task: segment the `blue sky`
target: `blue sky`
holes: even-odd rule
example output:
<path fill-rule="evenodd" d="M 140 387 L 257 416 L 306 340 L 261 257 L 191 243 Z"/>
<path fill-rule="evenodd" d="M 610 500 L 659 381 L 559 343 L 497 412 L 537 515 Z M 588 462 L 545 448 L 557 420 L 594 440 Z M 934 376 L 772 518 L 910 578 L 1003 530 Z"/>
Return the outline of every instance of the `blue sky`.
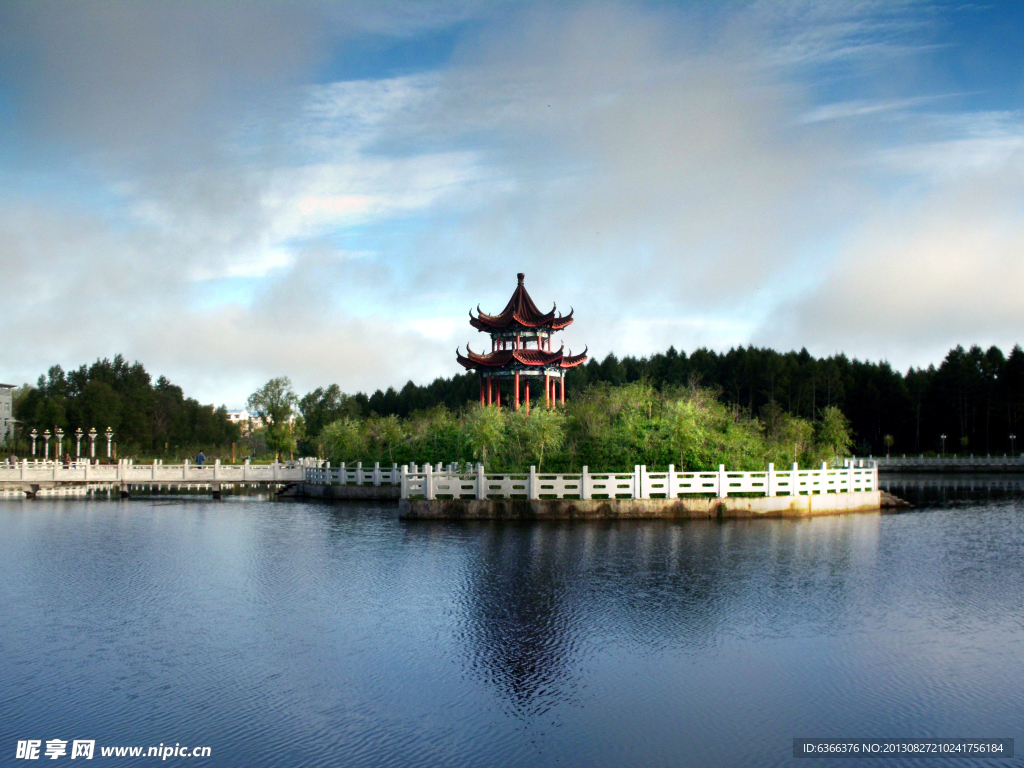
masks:
<path fill-rule="evenodd" d="M 209 401 L 235 406 L 268 377 L 289 374 L 300 391 L 335 382 L 350 392 L 455 374 L 454 347 L 483 343 L 466 322 L 469 307 L 500 311 L 521 270 L 538 305 L 577 309 L 566 347 L 624 355 L 751 343 L 888 360 L 900 368 L 936 361 L 955 343 L 1011 346 L 1024 338 L 1024 232 L 1024 9 L 1018 4 L 859 2 L 597 3 L 354 2 L 350 3 L 56 3 L 7 2 L 0 6 L 0 261 L 6 298 L 0 326 L 5 342 L 0 381 L 31 381 L 53 361 L 73 365 L 122 351 Z"/>

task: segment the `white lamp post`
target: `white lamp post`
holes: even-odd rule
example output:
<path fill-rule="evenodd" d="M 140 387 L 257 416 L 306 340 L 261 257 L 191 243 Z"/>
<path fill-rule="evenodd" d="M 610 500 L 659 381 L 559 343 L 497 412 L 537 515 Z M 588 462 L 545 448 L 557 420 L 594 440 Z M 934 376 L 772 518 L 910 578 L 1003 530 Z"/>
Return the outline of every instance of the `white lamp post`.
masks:
<path fill-rule="evenodd" d="M 49 459 L 48 449 L 48 445 L 51 434 L 48 429 L 44 431 L 43 435 L 44 441 L 44 459 Z"/>
<path fill-rule="evenodd" d="M 80 460 L 81 452 L 81 442 L 83 435 L 83 431 L 80 427 L 77 428 L 75 433 L 76 441 L 76 461 Z"/>
<path fill-rule="evenodd" d="M 1011 443 L 1011 455 L 1015 455 L 1015 450 L 1014 445 L 1016 437 L 1017 436 L 1013 433 L 1009 434 L 1009 436 Z"/>
<path fill-rule="evenodd" d="M 113 430 L 108 426 L 105 433 L 106 438 L 107 442 L 107 453 L 108 463 L 111 458 L 111 444 L 113 436 Z"/>
<path fill-rule="evenodd" d="M 95 442 L 97 435 L 95 428 L 94 427 L 89 430 L 88 436 L 90 441 L 90 459 L 95 459 Z"/>
<path fill-rule="evenodd" d="M 59 462 L 61 460 L 62 442 L 63 434 L 63 430 L 58 427 L 55 430 L 55 435 L 57 438 L 57 443 L 55 455 L 55 460 Z"/>
<path fill-rule="evenodd" d="M 36 440 L 38 436 L 37 429 L 33 428 L 30 434 L 31 439 L 32 443 L 32 450 L 31 448 L 33 459 L 36 455 Z"/>
<path fill-rule="evenodd" d="M 940 434 L 940 436 L 942 443 L 942 455 L 944 458 L 944 451 L 945 441 L 947 437 L 948 436 L 944 433 Z"/>

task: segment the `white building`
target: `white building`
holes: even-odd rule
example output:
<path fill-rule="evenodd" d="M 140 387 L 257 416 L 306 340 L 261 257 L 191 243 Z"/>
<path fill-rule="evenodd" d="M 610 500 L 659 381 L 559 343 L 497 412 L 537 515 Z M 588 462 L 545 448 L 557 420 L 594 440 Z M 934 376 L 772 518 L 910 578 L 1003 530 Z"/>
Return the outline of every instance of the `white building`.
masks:
<path fill-rule="evenodd" d="M 13 393 L 16 385 L 0 383 L 0 444 L 5 444 L 9 438 L 13 438 L 14 426 L 13 403 Z"/>
<path fill-rule="evenodd" d="M 263 426 L 263 420 L 261 414 L 253 414 L 244 409 L 231 409 L 227 411 L 229 422 L 240 424 L 242 435 L 247 435 L 250 431 L 258 429 Z M 289 417 L 288 421 L 290 425 L 294 425 L 296 417 L 294 414 Z"/>
<path fill-rule="evenodd" d="M 228 420 L 233 423 L 239 424 L 243 435 L 248 434 L 251 429 L 260 427 L 259 423 L 254 424 L 254 420 L 250 413 L 245 409 L 232 409 L 228 411 Z"/>

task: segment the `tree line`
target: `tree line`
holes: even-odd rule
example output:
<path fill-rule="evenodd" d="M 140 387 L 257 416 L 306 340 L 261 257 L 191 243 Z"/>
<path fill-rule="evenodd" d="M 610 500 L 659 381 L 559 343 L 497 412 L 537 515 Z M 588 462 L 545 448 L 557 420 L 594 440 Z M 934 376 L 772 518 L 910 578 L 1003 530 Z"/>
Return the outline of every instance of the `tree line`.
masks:
<path fill-rule="evenodd" d="M 41 435 L 46 430 L 62 429 L 66 437 L 78 429 L 87 432 L 94 427 L 101 435 L 108 427 L 112 429 L 121 455 L 128 456 L 133 454 L 187 456 L 202 447 L 226 449 L 241 437 L 238 425 L 229 421 L 226 408 L 201 404 L 193 398 L 185 397 L 181 388 L 161 375 L 155 382 L 140 362 L 128 363 L 122 355 L 116 355 L 113 360 L 103 359 L 67 372 L 59 365 L 52 366 L 45 375 L 41 375 L 34 387 L 26 385 L 15 392 L 15 417 L 18 421 L 18 448 L 27 453 L 30 443 L 28 436 L 33 428 Z M 105 455 L 105 440 L 98 439 L 97 455 Z M 42 454 L 42 440 L 37 440 L 37 453 Z M 83 454 L 88 443 L 83 439 Z"/>
<path fill-rule="evenodd" d="M 571 407 L 603 387 L 643 384 L 659 397 L 678 397 L 681 391 L 699 390 L 712 395 L 716 401 L 769 430 L 782 414 L 816 426 L 831 407 L 839 410 L 848 425 L 852 451 L 859 455 L 893 453 L 1005 453 L 1017 448 L 1012 436 L 1024 433 L 1024 351 L 1016 345 L 1007 356 L 998 348 L 954 347 L 939 364 L 900 372 L 886 362 L 859 361 L 840 354 L 816 359 L 805 350 L 784 352 L 750 346 L 719 352 L 702 348 L 689 354 L 672 349 L 647 357 L 609 355 L 567 372 L 567 401 Z M 114 429 L 123 454 L 188 455 L 197 447 L 225 447 L 241 439 L 238 425 L 229 421 L 225 408 L 199 404 L 162 376 L 155 382 L 140 362 L 129 363 L 120 355 L 69 371 L 54 365 L 35 385 L 18 389 L 14 405 L 24 451 L 29 430 Z M 402 428 L 421 434 L 424 422 L 421 414 L 443 408 L 454 420 L 464 418 L 467 405 L 478 401 L 479 386 L 476 374 L 467 373 L 427 383 L 349 395 L 333 384 L 296 397 L 287 378 L 274 379 L 249 399 L 249 410 L 262 414 L 264 427 L 245 437 L 247 452 L 318 455 L 326 449 L 322 438 L 328 426 L 347 419 L 368 429 L 385 429 L 381 420 L 394 417 Z M 366 445 L 385 444 L 370 435 Z M 534 403 L 540 394 L 534 381 Z"/>
<path fill-rule="evenodd" d="M 779 411 L 814 423 L 828 407 L 837 407 L 848 420 L 857 455 L 892 453 L 1005 453 L 1017 448 L 1010 435 L 1024 435 L 1024 351 L 1016 345 L 1007 356 L 998 348 L 954 347 L 939 364 L 900 372 L 886 362 L 861 361 L 839 354 L 816 359 L 805 350 L 784 352 L 750 346 L 719 352 L 702 348 L 689 354 L 672 349 L 649 357 L 617 357 L 612 354 L 567 372 L 567 400 L 582 397 L 593 384 L 621 385 L 645 381 L 659 392 L 695 385 L 715 392 L 721 403 L 741 408 L 751 417 L 765 419 Z M 477 375 L 468 373 L 419 385 L 409 382 L 403 388 L 348 395 L 335 385 L 314 390 L 296 401 L 305 422 L 305 448 L 315 450 L 315 439 L 328 424 L 342 417 L 395 416 L 403 419 L 441 405 L 453 412 L 479 397 Z"/>

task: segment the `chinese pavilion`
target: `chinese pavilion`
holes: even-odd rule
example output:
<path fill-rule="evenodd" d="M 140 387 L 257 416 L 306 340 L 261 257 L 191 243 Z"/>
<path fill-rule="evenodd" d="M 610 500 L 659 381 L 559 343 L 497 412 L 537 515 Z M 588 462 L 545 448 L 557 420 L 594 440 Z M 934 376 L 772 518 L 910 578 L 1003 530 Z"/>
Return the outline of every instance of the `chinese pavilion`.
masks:
<path fill-rule="evenodd" d="M 531 381 L 543 382 L 545 406 L 549 408 L 565 401 L 565 375 L 567 370 L 587 361 L 586 351 L 579 355 L 563 354 L 564 345 L 558 350 L 552 350 L 552 335 L 573 323 L 573 310 L 567 316 L 555 315 L 556 305 L 547 313 L 541 313 L 524 287 L 524 273 L 518 273 L 518 286 L 503 311 L 497 315 L 487 315 L 478 308 L 476 318 L 469 310 L 470 324 L 479 331 L 491 335 L 491 353 L 475 353 L 467 346 L 466 357 L 457 350 L 457 361 L 467 369 L 476 371 L 480 376 L 480 404 L 501 406 L 502 383 L 510 382 L 513 407 L 518 410 L 522 401 L 529 413 Z"/>

